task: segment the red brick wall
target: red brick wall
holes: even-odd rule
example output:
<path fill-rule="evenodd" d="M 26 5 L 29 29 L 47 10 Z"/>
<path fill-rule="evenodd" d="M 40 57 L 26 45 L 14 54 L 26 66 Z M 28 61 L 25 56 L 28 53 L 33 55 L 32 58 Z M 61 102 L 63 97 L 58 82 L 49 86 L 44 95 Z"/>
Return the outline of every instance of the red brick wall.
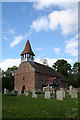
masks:
<path fill-rule="evenodd" d="M 25 86 L 25 89 L 29 89 L 31 92 L 35 87 L 35 71 L 27 62 L 26 64 L 22 63 L 19 67 L 16 73 L 15 74 L 15 79 L 14 86 L 14 90 L 17 91 L 22 90 L 22 86 Z M 24 76 L 24 81 L 23 79 Z"/>
<path fill-rule="evenodd" d="M 42 89 L 42 85 L 45 80 L 54 76 L 51 76 L 39 73 L 36 72 L 36 80 L 35 78 L 36 82 L 35 85 L 36 83 L 36 89 Z"/>
<path fill-rule="evenodd" d="M 31 92 L 35 87 L 35 72 L 28 72 L 30 73 L 17 74 L 15 76 L 15 88 L 14 86 L 15 91 L 17 91 L 22 90 L 22 86 L 25 86 L 25 89 L 29 89 Z M 23 79 L 24 76 L 24 81 Z"/>

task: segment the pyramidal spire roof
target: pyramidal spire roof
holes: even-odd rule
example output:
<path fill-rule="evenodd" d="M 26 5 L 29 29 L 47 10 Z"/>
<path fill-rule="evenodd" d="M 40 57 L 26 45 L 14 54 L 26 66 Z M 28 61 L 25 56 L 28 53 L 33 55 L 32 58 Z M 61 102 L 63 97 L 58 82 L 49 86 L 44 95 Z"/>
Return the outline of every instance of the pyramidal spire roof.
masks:
<path fill-rule="evenodd" d="M 31 46 L 29 40 L 27 40 L 27 42 L 23 51 L 21 54 L 22 55 L 26 53 L 28 54 L 28 53 L 34 56 L 35 56 L 34 52 L 32 51 Z"/>

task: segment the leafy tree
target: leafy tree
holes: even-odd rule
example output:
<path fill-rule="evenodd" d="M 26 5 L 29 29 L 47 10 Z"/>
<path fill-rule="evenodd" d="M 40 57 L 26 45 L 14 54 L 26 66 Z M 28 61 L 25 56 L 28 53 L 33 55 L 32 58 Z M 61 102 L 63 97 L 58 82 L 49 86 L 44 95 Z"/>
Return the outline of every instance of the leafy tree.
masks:
<path fill-rule="evenodd" d="M 17 67 L 15 66 L 11 67 L 10 69 L 10 67 L 4 72 L 3 70 L 2 73 L 2 77 L 3 75 L 2 80 L 2 89 L 7 88 L 9 90 L 13 90 L 14 88 L 14 75 L 17 69 Z"/>
<path fill-rule="evenodd" d="M 62 59 L 61 60 L 57 60 L 52 67 L 54 68 L 52 69 L 54 69 L 59 72 L 61 72 L 67 79 L 67 76 L 70 72 L 71 74 L 71 66 L 66 60 Z"/>
<path fill-rule="evenodd" d="M 75 62 L 72 69 L 73 71 L 73 73 L 78 74 L 80 71 L 80 62 L 76 62 L 76 64 Z"/>

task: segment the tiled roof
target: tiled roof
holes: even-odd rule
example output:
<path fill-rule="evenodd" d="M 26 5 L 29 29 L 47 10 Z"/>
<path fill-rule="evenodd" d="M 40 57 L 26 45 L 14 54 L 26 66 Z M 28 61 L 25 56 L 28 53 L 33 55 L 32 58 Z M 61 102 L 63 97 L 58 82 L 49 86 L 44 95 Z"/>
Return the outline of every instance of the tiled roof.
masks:
<path fill-rule="evenodd" d="M 22 55 L 26 53 L 28 53 L 34 56 L 35 56 L 35 55 L 32 50 L 28 39 L 27 42 L 23 51 L 21 54 Z"/>
<path fill-rule="evenodd" d="M 40 63 L 35 62 L 33 63 L 29 63 L 34 67 L 35 71 L 40 73 L 49 75 L 55 77 L 60 78 L 62 80 L 67 81 L 64 77 L 62 73 L 58 72 L 57 72 L 50 67 L 49 67 L 45 65 L 40 64 Z"/>

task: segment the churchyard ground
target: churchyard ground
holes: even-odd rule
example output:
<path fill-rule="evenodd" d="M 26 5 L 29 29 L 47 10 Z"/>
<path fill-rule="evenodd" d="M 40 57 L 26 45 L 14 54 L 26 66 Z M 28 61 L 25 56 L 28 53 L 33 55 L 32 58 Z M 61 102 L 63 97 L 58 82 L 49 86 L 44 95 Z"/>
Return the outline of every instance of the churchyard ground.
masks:
<path fill-rule="evenodd" d="M 19 97 L 17 97 L 17 94 L 9 95 L 4 95 L 3 93 L 2 102 L 2 114 L 3 118 L 74 118 L 78 117 L 78 98 L 71 98 L 71 96 L 67 93 L 66 92 L 66 96 L 65 100 L 61 101 L 57 100 L 54 98 L 48 99 L 50 100 L 46 99 L 45 99 L 43 94 L 40 94 L 39 93 L 38 98 L 32 98 L 32 95 L 27 96 L 23 95 L 22 95 Z"/>

